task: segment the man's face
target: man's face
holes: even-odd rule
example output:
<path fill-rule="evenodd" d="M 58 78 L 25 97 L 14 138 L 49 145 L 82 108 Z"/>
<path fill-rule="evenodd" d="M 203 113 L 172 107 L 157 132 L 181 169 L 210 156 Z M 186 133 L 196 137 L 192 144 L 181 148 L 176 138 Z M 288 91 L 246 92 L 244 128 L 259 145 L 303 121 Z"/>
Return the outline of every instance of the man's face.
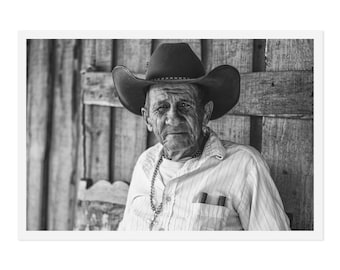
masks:
<path fill-rule="evenodd" d="M 148 93 L 148 106 L 143 113 L 145 120 L 146 120 L 149 131 L 153 131 L 158 140 L 169 150 L 174 151 L 189 149 L 196 146 L 200 137 L 202 134 L 202 123 L 206 113 L 203 106 L 199 100 L 199 91 L 196 86 L 189 84 L 160 84 L 160 85 L 152 85 Z"/>

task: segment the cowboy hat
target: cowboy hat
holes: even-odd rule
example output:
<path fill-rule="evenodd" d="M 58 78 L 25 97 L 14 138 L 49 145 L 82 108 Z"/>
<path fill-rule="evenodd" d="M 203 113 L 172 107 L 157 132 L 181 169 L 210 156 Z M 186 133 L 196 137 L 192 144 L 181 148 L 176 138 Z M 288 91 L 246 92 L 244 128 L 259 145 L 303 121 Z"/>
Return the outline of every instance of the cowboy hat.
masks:
<path fill-rule="evenodd" d="M 206 74 L 202 63 L 187 43 L 163 43 L 154 52 L 151 57 L 146 74 L 145 79 L 136 77 L 129 69 L 124 66 L 116 66 L 112 72 L 113 79 L 118 95 L 119 99 L 123 106 L 134 114 L 141 115 L 141 109 L 145 103 L 146 92 L 151 85 L 162 83 L 186 83 L 198 85 L 205 91 L 204 95 L 214 102 L 214 107 L 211 120 L 219 118 L 230 110 L 238 102 L 240 91 L 240 76 L 238 70 L 229 65 L 221 65 Z"/>

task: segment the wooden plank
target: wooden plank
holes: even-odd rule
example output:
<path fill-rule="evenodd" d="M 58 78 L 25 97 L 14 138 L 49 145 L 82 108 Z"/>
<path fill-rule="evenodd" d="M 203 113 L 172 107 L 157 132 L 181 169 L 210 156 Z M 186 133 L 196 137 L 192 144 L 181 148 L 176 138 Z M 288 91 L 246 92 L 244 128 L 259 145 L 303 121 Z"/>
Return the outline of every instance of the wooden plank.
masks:
<path fill-rule="evenodd" d="M 230 114 L 239 114 L 244 115 L 294 117 L 300 118 L 307 117 L 312 117 L 313 111 L 313 73 L 309 71 L 288 71 L 284 72 L 258 72 L 241 74 L 241 91 L 239 103 L 230 111 Z M 85 88 L 85 103 L 112 106 L 122 106 L 118 100 L 112 80 L 111 73 L 86 73 L 87 82 Z M 137 74 L 137 76 L 142 78 L 143 74 Z"/>
<path fill-rule="evenodd" d="M 124 108 L 115 108 L 113 115 L 114 136 L 112 138 L 112 152 L 113 160 L 111 161 L 112 173 L 114 181 L 119 180 L 130 182 L 131 177 L 134 166 L 137 159 L 146 148 L 147 138 L 147 130 L 143 122 L 142 118 L 131 113 Z M 149 59 L 151 51 L 151 40 L 137 40 L 132 39 L 128 40 L 116 40 L 116 63 L 120 65 L 125 65 L 131 70 L 136 73 L 144 73 L 146 64 Z"/>
<path fill-rule="evenodd" d="M 250 139 L 249 144 L 255 148 L 260 152 L 262 151 L 262 129 L 263 117 L 261 116 L 251 116 L 250 119 Z"/>
<path fill-rule="evenodd" d="M 220 65 L 227 64 L 233 66 L 238 69 L 240 73 L 252 72 L 253 58 L 253 40 L 249 39 L 215 39 L 213 40 L 207 40 L 207 50 L 205 54 L 209 60 L 206 65 L 206 70 L 209 71 L 216 67 Z"/>
<path fill-rule="evenodd" d="M 231 141 L 242 144 L 250 144 L 250 117 L 246 116 L 241 116 L 229 115 L 227 114 L 216 120 L 210 121 L 208 125 L 211 129 L 217 133 L 218 137 L 222 140 L 226 140 Z"/>
<path fill-rule="evenodd" d="M 263 125 L 263 130 L 262 153 L 270 167 L 272 176 L 280 193 L 282 199 L 287 213 L 292 214 L 293 218 L 291 225 L 293 229 L 309 230 L 313 229 L 313 120 L 307 120 L 285 119 L 279 118 L 264 118 Z"/>
<path fill-rule="evenodd" d="M 76 44 L 76 40 L 70 40 L 65 39 L 56 41 L 55 76 L 54 86 L 53 111 L 51 141 L 51 147 L 49 155 L 49 179 L 48 202 L 48 230 L 67 230 L 72 228 L 72 220 L 68 219 L 72 210 L 70 197 L 76 186 L 76 179 L 74 179 L 74 175 L 77 162 L 77 151 L 78 137 L 74 130 L 74 110 L 73 106 L 74 98 L 73 94 L 74 76 L 74 52 Z"/>
<path fill-rule="evenodd" d="M 46 175 L 44 175 L 44 164 L 47 147 L 47 131 L 49 118 L 50 78 L 49 72 L 50 68 L 49 58 L 51 51 L 51 41 L 34 39 L 30 41 L 30 47 L 28 52 L 29 58 L 27 90 L 27 117 L 26 121 L 27 127 L 27 225 L 26 223 L 27 230 L 38 230 L 43 229 L 42 218 L 45 213 L 43 213 L 43 206 L 46 202 L 43 201 L 43 191 L 44 182 L 47 182 Z"/>
<path fill-rule="evenodd" d="M 87 80 L 83 74 L 88 70 L 95 70 L 95 62 L 96 54 L 95 49 L 96 39 L 85 39 L 81 40 L 81 44 L 80 67 L 81 71 L 80 84 L 80 90 L 82 94 L 79 106 L 79 112 L 81 112 L 80 118 L 79 129 L 81 133 L 81 137 L 78 144 L 78 157 L 77 172 L 78 188 L 80 183 L 80 179 L 84 177 L 90 177 L 89 170 L 90 172 L 90 151 L 89 151 L 91 143 L 90 139 L 88 137 L 91 135 L 89 127 L 87 127 L 86 122 L 86 110 L 90 110 L 89 106 L 83 105 L 83 96 L 84 86 Z"/>
<path fill-rule="evenodd" d="M 116 89 L 114 86 L 111 71 L 110 73 L 106 72 L 88 72 L 83 74 L 84 80 L 83 88 L 84 92 L 84 104 L 91 105 L 109 106 L 118 107 L 123 107 L 119 100 Z"/>
<path fill-rule="evenodd" d="M 75 225 L 75 230 L 116 230 L 120 221 L 122 220 L 128 191 L 128 185 L 125 183 L 117 181 L 112 184 L 105 180 L 97 181 L 97 182 L 87 190 L 83 190 L 84 195 L 80 202 L 77 221 Z"/>
<path fill-rule="evenodd" d="M 313 40 L 311 39 L 267 39 L 266 54 L 266 60 L 267 58 L 266 67 L 266 71 L 274 71 L 281 70 L 279 71 L 296 70 L 313 70 Z"/>
<path fill-rule="evenodd" d="M 88 176 L 94 180 L 95 182 L 101 179 L 110 179 L 110 151 L 111 129 L 111 109 L 107 107 L 97 106 L 88 106 L 86 109 L 86 115 L 85 119 L 86 127 L 86 133 L 87 157 L 88 163 L 87 167 L 88 171 Z M 112 49 L 113 41 L 106 39 L 100 39 L 89 45 L 94 47 L 90 48 L 89 51 L 91 53 L 95 52 L 95 69 L 110 72 L 112 69 L 112 62 L 113 54 Z M 85 55 L 84 55 L 84 57 L 90 57 Z"/>
<path fill-rule="evenodd" d="M 277 183 L 279 191 L 282 195 L 286 211 L 292 215 L 292 229 L 309 230 L 313 229 L 313 120 L 273 119 L 264 118 L 262 152 L 269 162 L 272 170 L 274 179 Z M 313 112 L 313 85 L 311 84 L 313 73 L 313 40 L 291 39 L 284 40 L 267 40 L 266 53 L 267 64 L 266 69 L 269 71 L 277 71 L 298 70 L 295 72 L 302 72 L 299 70 L 309 70 L 309 77 L 301 81 L 302 86 L 307 86 L 309 94 L 309 98 L 300 92 L 292 93 L 296 98 L 297 107 L 301 110 L 307 109 L 303 102 L 309 103 L 307 107 L 309 111 Z"/>
<path fill-rule="evenodd" d="M 147 66 L 151 53 L 151 39 L 130 39 L 128 40 L 117 40 L 116 43 L 115 57 L 116 59 L 116 65 L 123 65 L 129 68 L 133 72 L 139 74 L 144 74 L 140 76 L 145 76 Z"/>
<path fill-rule="evenodd" d="M 260 72 L 265 71 L 265 54 L 266 40 L 264 39 L 254 39 L 253 42 L 253 55 L 252 72 Z M 250 145 L 254 147 L 260 152 L 261 152 L 262 140 L 262 123 L 263 119 L 262 116 L 256 116 L 252 115 L 251 117 L 250 115 Z M 243 93 L 240 94 L 243 96 Z M 242 96 L 241 99 L 243 99 Z"/>
<path fill-rule="evenodd" d="M 229 39 L 227 40 L 219 39 L 213 40 L 205 40 L 204 53 L 203 51 L 204 59 L 204 64 L 207 72 L 220 65 L 227 64 L 234 66 L 238 69 L 240 73 L 248 72 L 252 72 L 253 48 L 253 41 L 246 39 Z M 229 115 L 229 114 L 211 122 L 211 126 L 217 131 L 220 138 L 241 143 L 249 144 L 250 140 L 250 116 Z"/>
<path fill-rule="evenodd" d="M 252 71 L 255 72 L 265 71 L 265 56 L 266 40 L 264 39 L 254 39 L 253 42 L 253 66 Z"/>
<path fill-rule="evenodd" d="M 288 116 L 301 117 L 308 116 L 313 114 L 313 73 L 306 71 L 299 71 L 293 72 L 261 72 L 245 74 L 241 76 L 241 88 L 240 99 L 237 106 L 234 107 L 230 113 L 237 114 L 264 116 Z"/>
<path fill-rule="evenodd" d="M 78 102 L 73 103 L 79 105 L 76 111 L 77 115 L 76 117 L 78 134 L 77 155 L 77 161 L 75 173 L 76 185 L 76 194 L 74 198 L 74 210 L 72 218 L 73 222 L 73 228 L 76 228 L 78 223 L 82 218 L 81 197 L 82 187 L 86 185 L 85 182 L 81 181 L 81 178 L 85 177 L 89 177 L 88 170 L 89 172 L 89 162 L 88 162 L 90 158 L 88 148 L 89 150 L 90 142 L 89 140 L 83 141 L 85 140 L 83 132 L 88 133 L 88 128 L 84 125 L 83 127 L 83 113 L 84 105 L 87 109 L 89 107 L 83 104 L 83 87 L 85 84 L 86 79 L 83 75 L 85 71 L 90 69 L 95 70 L 95 39 L 84 39 L 78 41 L 80 49 L 76 56 L 77 56 L 78 65 L 77 74 L 79 77 L 76 82 L 77 91 L 80 95 L 78 97 Z M 86 145 L 86 156 L 84 161 L 84 142 Z"/>
<path fill-rule="evenodd" d="M 180 43 L 185 42 L 183 43 L 188 43 L 191 48 L 198 57 L 200 59 L 202 58 L 201 45 L 201 41 L 198 39 L 157 39 L 153 41 L 153 48 L 156 49 L 160 44 L 165 43 Z"/>

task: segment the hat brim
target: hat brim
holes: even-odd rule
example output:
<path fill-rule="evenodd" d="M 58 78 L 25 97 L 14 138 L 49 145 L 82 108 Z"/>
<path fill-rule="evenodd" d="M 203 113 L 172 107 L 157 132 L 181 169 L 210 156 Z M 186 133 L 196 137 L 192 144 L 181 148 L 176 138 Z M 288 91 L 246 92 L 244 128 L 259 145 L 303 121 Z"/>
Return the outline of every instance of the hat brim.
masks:
<path fill-rule="evenodd" d="M 217 67 L 202 77 L 193 79 L 171 80 L 147 80 L 137 77 L 128 69 L 124 66 L 117 66 L 113 69 L 112 74 L 113 78 L 120 102 L 125 107 L 134 114 L 141 115 L 141 109 L 145 103 L 146 92 L 152 84 L 153 85 L 163 83 L 186 83 L 204 86 L 202 88 L 208 96 L 208 98 L 214 102 L 214 107 L 211 119 L 212 120 L 216 119 L 222 116 L 234 107 L 238 103 L 240 92 L 240 75 L 237 69 L 228 65 L 222 65 Z"/>

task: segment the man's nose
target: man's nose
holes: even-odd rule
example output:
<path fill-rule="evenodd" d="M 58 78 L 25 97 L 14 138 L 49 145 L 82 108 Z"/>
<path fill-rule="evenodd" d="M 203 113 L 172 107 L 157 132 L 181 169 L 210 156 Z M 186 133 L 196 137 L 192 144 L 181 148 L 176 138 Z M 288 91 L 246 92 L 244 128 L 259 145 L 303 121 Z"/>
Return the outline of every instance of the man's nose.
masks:
<path fill-rule="evenodd" d="M 172 106 L 169 110 L 167 114 L 166 123 L 168 125 L 175 126 L 179 125 L 179 124 L 181 121 L 177 112 L 176 108 Z"/>

